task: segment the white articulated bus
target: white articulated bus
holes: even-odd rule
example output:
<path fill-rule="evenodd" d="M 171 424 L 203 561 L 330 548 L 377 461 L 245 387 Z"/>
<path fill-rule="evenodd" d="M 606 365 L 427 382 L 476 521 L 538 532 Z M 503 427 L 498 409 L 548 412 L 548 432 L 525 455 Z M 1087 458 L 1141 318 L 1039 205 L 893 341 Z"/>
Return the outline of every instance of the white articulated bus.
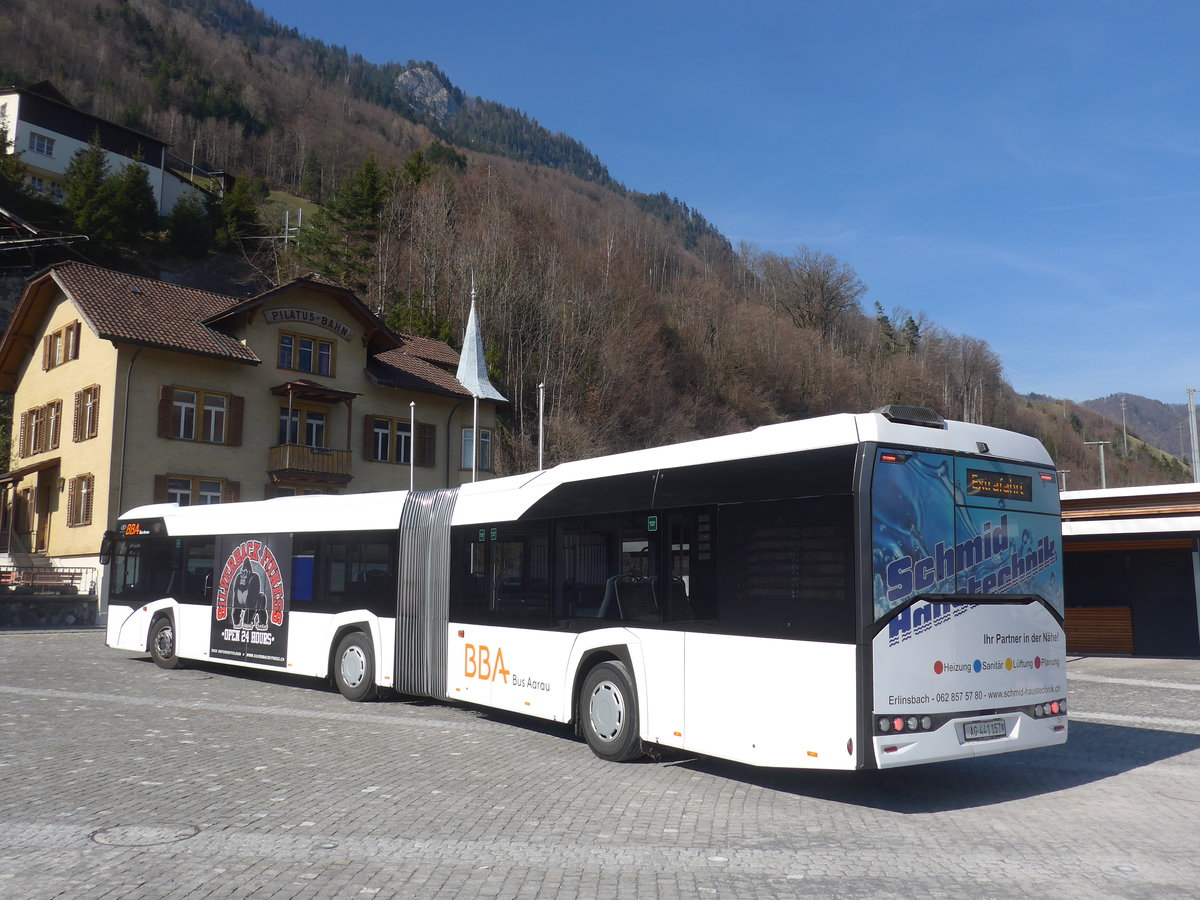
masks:
<path fill-rule="evenodd" d="M 902 766 L 1058 744 L 1068 737 L 1059 502 L 1053 463 L 1037 440 L 999 429 L 945 420 L 927 410 L 887 406 L 879 411 L 766 426 L 741 434 L 565 464 L 549 470 L 435 491 L 299 497 L 204 507 L 146 506 L 123 515 L 111 542 L 107 642 L 113 648 L 146 652 L 167 669 L 189 658 L 329 678 L 350 700 L 369 700 L 380 689 L 494 707 L 573 724 L 599 757 L 627 761 L 655 744 L 762 766 L 842 769 Z"/>

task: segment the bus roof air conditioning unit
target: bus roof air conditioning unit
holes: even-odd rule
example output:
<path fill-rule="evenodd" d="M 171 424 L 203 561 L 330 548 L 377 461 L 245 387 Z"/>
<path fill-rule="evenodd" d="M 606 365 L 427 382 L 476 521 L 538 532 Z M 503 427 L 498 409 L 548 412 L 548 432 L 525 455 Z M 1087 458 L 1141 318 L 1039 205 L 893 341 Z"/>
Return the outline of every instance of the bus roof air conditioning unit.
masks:
<path fill-rule="evenodd" d="M 946 429 L 946 423 L 943 417 L 935 411 L 927 408 L 902 405 L 890 404 L 872 411 L 883 416 L 890 421 L 894 423 L 942 429 Z"/>

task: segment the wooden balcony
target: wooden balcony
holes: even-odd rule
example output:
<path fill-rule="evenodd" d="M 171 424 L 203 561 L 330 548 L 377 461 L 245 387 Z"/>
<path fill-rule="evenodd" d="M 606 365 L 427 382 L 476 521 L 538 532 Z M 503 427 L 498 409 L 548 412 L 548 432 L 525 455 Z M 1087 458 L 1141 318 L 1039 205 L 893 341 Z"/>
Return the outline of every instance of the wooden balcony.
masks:
<path fill-rule="evenodd" d="M 351 452 L 346 450 L 337 450 L 293 444 L 271 446 L 268 467 L 268 473 L 273 481 L 292 480 L 342 484 L 348 483 L 352 477 Z"/>

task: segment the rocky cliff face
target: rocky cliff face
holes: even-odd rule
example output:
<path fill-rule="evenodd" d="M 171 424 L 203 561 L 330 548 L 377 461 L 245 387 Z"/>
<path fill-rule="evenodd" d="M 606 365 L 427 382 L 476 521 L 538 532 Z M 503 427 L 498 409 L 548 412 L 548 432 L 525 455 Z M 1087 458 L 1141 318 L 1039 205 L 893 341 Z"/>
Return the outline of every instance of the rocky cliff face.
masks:
<path fill-rule="evenodd" d="M 404 70 L 396 79 L 395 86 L 397 91 L 418 113 L 429 116 L 444 128 L 458 113 L 460 106 L 454 95 L 442 78 L 435 72 L 419 66 Z"/>

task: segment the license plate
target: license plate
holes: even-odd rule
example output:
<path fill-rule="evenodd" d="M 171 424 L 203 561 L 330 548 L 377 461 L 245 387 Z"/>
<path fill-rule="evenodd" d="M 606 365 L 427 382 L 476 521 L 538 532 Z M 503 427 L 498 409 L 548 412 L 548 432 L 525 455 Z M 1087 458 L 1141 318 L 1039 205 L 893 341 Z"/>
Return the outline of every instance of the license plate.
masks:
<path fill-rule="evenodd" d="M 964 740 L 969 741 L 986 740 L 1005 737 L 1007 736 L 1006 724 L 1004 719 L 991 719 L 968 722 L 964 724 Z"/>

